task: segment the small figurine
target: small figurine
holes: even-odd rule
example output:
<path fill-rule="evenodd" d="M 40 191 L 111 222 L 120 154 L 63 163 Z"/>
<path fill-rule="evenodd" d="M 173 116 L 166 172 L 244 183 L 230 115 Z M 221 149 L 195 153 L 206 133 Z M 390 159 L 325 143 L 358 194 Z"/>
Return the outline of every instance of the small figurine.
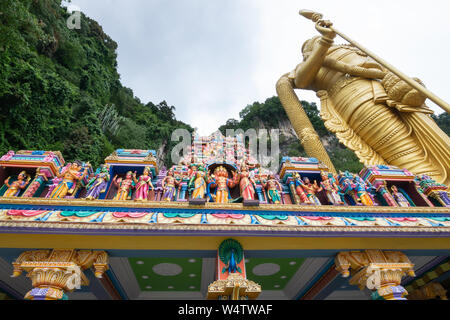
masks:
<path fill-rule="evenodd" d="M 395 200 L 393 196 L 389 193 L 386 181 L 385 181 L 378 187 L 377 191 L 384 199 L 389 206 L 394 207 L 398 207 L 398 203 Z"/>
<path fill-rule="evenodd" d="M 85 198 L 89 200 L 98 199 L 100 196 L 100 194 L 106 192 L 106 188 L 107 184 L 110 179 L 110 176 L 108 172 L 109 170 L 107 166 L 103 165 L 102 164 L 100 173 L 91 178 L 88 183 L 86 187 L 87 191 Z"/>
<path fill-rule="evenodd" d="M 276 180 L 274 175 L 270 174 L 267 181 L 264 184 L 264 188 L 266 188 L 268 197 L 274 204 L 279 204 L 281 203 L 281 199 L 280 192 L 282 189 L 281 184 Z"/>
<path fill-rule="evenodd" d="M 162 181 L 162 185 L 164 192 L 162 199 L 164 201 L 169 201 L 167 202 L 173 201 L 176 193 L 176 185 L 178 184 L 175 178 L 174 177 L 174 173 L 171 169 L 167 174 L 167 175 Z"/>
<path fill-rule="evenodd" d="M 28 198 L 33 197 L 36 193 L 37 191 L 43 183 L 48 181 L 48 179 L 45 173 L 46 172 L 42 172 L 42 168 L 38 167 L 36 170 L 36 175 L 34 179 L 28 188 L 23 196 L 24 198 Z"/>
<path fill-rule="evenodd" d="M 133 180 L 136 184 L 135 199 L 135 201 L 148 201 L 149 199 L 149 190 L 154 190 L 154 187 L 151 181 L 152 179 L 152 175 L 149 167 L 145 167 L 143 174 L 142 174 L 137 181 L 136 176 L 136 172 L 133 176 Z"/>
<path fill-rule="evenodd" d="M 51 179 L 51 183 L 52 183 L 49 187 L 48 191 L 45 197 L 45 198 L 49 198 L 53 191 L 59 184 L 62 180 L 62 178 L 54 177 L 55 178 Z"/>
<path fill-rule="evenodd" d="M 311 202 L 308 198 L 303 187 L 304 185 L 303 180 L 302 182 L 300 174 L 296 173 L 294 177 L 295 179 L 295 189 L 296 193 L 300 199 L 301 203 L 303 203 L 310 204 Z"/>
<path fill-rule="evenodd" d="M 256 185 L 254 181 L 250 176 L 247 165 L 243 164 L 241 167 L 241 171 L 238 177 L 240 188 L 240 194 L 243 198 L 245 200 L 255 200 L 255 193 Z"/>
<path fill-rule="evenodd" d="M 215 192 L 211 196 L 215 203 L 226 203 L 230 202 L 231 198 L 231 194 L 230 193 L 229 188 L 233 188 L 238 182 L 238 178 L 237 174 L 233 170 L 233 179 L 228 179 L 228 172 L 226 168 L 222 166 L 218 166 L 214 171 L 214 175 L 208 181 L 210 188 L 216 188 Z"/>
<path fill-rule="evenodd" d="M 392 195 L 400 207 L 411 207 L 410 203 L 409 202 L 404 195 L 400 192 L 396 186 L 392 186 L 391 188 L 392 192 Z"/>
<path fill-rule="evenodd" d="M 205 195 L 206 191 L 206 187 L 205 173 L 203 168 L 200 168 L 199 170 L 195 172 L 195 176 L 192 177 L 189 183 L 189 188 L 193 188 L 192 195 L 192 199 L 203 199 Z"/>
<path fill-rule="evenodd" d="M 326 173 L 322 171 L 321 173 L 322 181 L 320 184 L 323 189 L 326 193 L 329 202 L 334 205 L 344 205 L 344 203 L 338 193 L 339 189 L 334 180 L 328 175 Z"/>
<path fill-rule="evenodd" d="M 372 189 L 373 189 L 373 186 L 369 185 L 366 184 L 359 176 L 355 174 L 354 176 L 353 183 L 353 190 L 355 191 L 357 199 L 358 200 L 363 204 L 366 206 L 375 206 L 374 202 L 373 201 L 368 192 Z"/>
<path fill-rule="evenodd" d="M 31 179 L 29 175 L 27 175 L 25 171 L 22 171 L 18 176 L 16 181 L 12 182 L 11 184 L 9 183 L 10 177 L 7 178 L 4 182 L 5 184 L 8 188 L 5 192 L 3 196 L 7 198 L 12 197 L 18 197 L 22 189 L 23 190 L 29 183 L 30 179 Z M 24 179 L 27 178 L 27 180 Z"/>
<path fill-rule="evenodd" d="M 88 170 L 87 166 L 82 174 L 81 172 L 82 168 L 81 162 L 77 161 L 66 167 L 62 170 L 63 171 L 56 176 L 59 178 L 63 178 L 52 192 L 49 198 L 56 199 L 54 198 L 60 199 L 64 198 L 68 194 L 73 194 L 74 191 L 79 180 L 83 179 L 87 174 Z M 88 166 L 91 164 L 87 163 L 86 165 Z"/>
<path fill-rule="evenodd" d="M 320 206 L 322 205 L 318 198 L 317 199 L 316 193 L 321 191 L 324 189 L 323 188 L 318 186 L 316 181 L 315 180 L 313 185 L 310 181 L 306 176 L 303 180 L 304 182 L 303 186 L 302 186 L 305 191 L 306 195 L 311 203 Z"/>
<path fill-rule="evenodd" d="M 116 175 L 113 180 L 114 185 L 118 188 L 118 189 L 117 193 L 113 199 L 114 200 L 131 200 L 132 196 L 132 190 L 135 186 L 135 182 L 133 180 L 133 175 L 131 171 L 128 171 L 126 174 L 125 179 L 120 178 Z"/>

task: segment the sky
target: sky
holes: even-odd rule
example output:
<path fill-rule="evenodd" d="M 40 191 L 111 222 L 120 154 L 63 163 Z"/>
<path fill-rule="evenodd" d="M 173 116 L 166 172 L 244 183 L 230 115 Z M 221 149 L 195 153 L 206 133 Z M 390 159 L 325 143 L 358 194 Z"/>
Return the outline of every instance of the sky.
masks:
<path fill-rule="evenodd" d="M 336 28 L 408 75 L 420 78 L 430 90 L 445 101 L 450 102 L 450 92 L 447 85 L 450 72 L 450 51 L 448 17 L 450 2 L 442 0 L 391 0 L 363 1 L 343 0 L 339 1 L 313 0 L 72 0 L 71 4 L 79 7 L 83 13 L 101 24 L 105 33 L 118 43 L 118 69 L 123 85 L 132 89 L 135 95 L 144 103 L 151 101 L 156 104 L 164 100 L 170 105 L 175 106 L 177 119 L 189 124 L 202 135 L 209 135 L 231 118 L 239 119 L 239 112 L 248 105 L 257 102 L 262 102 L 276 94 L 275 84 L 282 75 L 293 70 L 302 59 L 301 48 L 304 41 L 318 34 L 312 22 L 298 15 L 299 9 L 307 9 L 323 13 L 325 19 L 331 20 Z M 297 90 L 298 98 L 320 104 L 314 92 Z M 428 105 L 437 113 L 444 112 L 428 99 Z M 337 37 L 335 43 L 346 43 Z"/>

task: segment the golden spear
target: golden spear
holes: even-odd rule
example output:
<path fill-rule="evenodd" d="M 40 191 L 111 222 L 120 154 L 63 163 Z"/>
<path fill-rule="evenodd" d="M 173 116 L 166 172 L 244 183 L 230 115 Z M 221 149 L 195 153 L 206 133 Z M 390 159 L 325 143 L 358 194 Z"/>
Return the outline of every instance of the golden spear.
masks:
<path fill-rule="evenodd" d="M 355 41 L 351 39 L 332 26 L 329 26 L 328 28 L 357 48 L 364 52 L 373 59 L 380 64 L 400 78 L 406 82 L 412 87 L 418 91 L 425 95 L 431 100 L 441 107 L 442 109 L 448 113 L 450 113 L 450 105 L 437 96 L 426 88 L 415 81 L 393 66 L 370 51 Z M 308 10 L 300 10 L 299 14 L 306 18 L 311 20 L 316 23 L 317 23 L 323 18 L 322 14 Z"/>

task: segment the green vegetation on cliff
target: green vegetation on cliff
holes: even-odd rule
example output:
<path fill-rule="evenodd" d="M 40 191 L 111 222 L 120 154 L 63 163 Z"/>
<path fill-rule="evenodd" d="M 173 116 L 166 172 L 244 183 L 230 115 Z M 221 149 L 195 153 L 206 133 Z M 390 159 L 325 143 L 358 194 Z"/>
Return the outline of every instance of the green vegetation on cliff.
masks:
<path fill-rule="evenodd" d="M 158 149 L 164 145 L 165 163 L 170 164 L 168 154 L 171 147 L 170 136 L 175 128 L 185 128 L 192 131 L 190 126 L 176 120 L 173 107 L 164 102 L 155 105 L 151 102 L 144 104 L 134 96 L 132 90 L 122 86 L 117 69 L 117 44 L 105 33 L 97 22 L 81 14 L 81 29 L 68 29 L 66 22 L 70 15 L 65 8 L 61 7 L 61 0 L 1 0 L 0 8 L 0 155 L 10 150 L 60 150 L 68 161 L 78 159 L 98 165 L 116 148 Z"/>
<path fill-rule="evenodd" d="M 287 156 L 307 156 L 294 131 L 289 121 L 286 113 L 278 97 L 273 97 L 268 99 L 263 103 L 256 102 L 251 105 L 246 106 L 239 114 L 241 120 L 230 119 L 222 126 L 218 129 L 224 134 L 226 134 L 226 129 L 241 129 L 245 131 L 252 128 L 281 129 L 280 144 L 280 157 Z M 319 111 L 315 103 L 309 103 L 305 101 L 301 101 L 303 107 L 316 131 L 319 135 L 331 159 L 337 170 L 348 170 L 357 174 L 363 167 L 356 155 L 339 142 L 335 136 L 327 130 L 319 114 Z M 450 134 L 450 116 L 446 113 L 433 117 L 445 133 Z"/>

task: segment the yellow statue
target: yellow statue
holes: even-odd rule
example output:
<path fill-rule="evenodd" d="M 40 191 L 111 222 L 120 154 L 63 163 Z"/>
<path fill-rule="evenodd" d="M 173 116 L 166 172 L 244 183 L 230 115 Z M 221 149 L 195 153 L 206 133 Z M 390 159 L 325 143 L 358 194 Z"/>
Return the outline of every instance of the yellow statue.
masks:
<path fill-rule="evenodd" d="M 238 182 L 238 177 L 237 173 L 233 170 L 233 179 L 228 178 L 228 172 L 226 168 L 222 166 L 218 166 L 214 171 L 214 175 L 210 176 L 208 180 L 208 183 L 211 188 L 216 188 L 215 193 L 211 195 L 215 203 L 229 203 L 232 199 L 231 200 L 230 188 L 234 188 Z"/>
<path fill-rule="evenodd" d="M 75 162 L 63 169 L 61 173 L 57 174 L 57 178 L 63 178 L 52 192 L 48 198 L 55 199 L 62 199 L 69 194 L 73 194 L 77 186 L 77 183 L 87 175 L 89 163 L 87 163 L 83 173 L 81 172 L 82 166 L 80 162 L 76 161 Z"/>
<path fill-rule="evenodd" d="M 205 173 L 203 168 L 202 168 L 194 174 L 196 175 L 192 177 L 189 183 L 189 187 L 193 187 L 192 198 L 193 199 L 203 199 L 205 195 L 206 191 L 206 186 L 207 188 L 205 177 Z"/>
<path fill-rule="evenodd" d="M 307 17 L 316 22 L 316 29 L 321 35 L 306 41 L 302 48 L 304 60 L 290 73 L 283 76 L 277 83 L 277 91 L 281 101 L 297 133 L 309 155 L 317 158 L 334 170 L 330 160 L 305 114 L 294 91 L 295 88 L 314 90 L 321 100 L 321 116 L 328 130 L 336 134 L 340 142 L 355 152 L 362 163 L 366 165 L 388 164 L 406 169 L 418 175 L 427 174 L 440 183 L 450 185 L 450 139 L 436 124 L 429 115 L 433 113 L 424 103 L 428 96 L 413 87 L 405 80 L 399 77 L 359 49 L 350 45 L 335 45 L 333 41 L 337 32 L 332 26 L 332 22 L 321 20 L 321 14 L 311 14 Z"/>
<path fill-rule="evenodd" d="M 22 171 L 18 176 L 16 181 L 9 183 L 10 177 L 7 178 L 4 182 L 5 184 L 8 188 L 5 192 L 3 196 L 8 198 L 13 197 L 18 197 L 21 191 L 22 190 L 29 184 L 31 177 L 24 171 Z M 24 179 L 27 178 L 27 180 Z"/>

